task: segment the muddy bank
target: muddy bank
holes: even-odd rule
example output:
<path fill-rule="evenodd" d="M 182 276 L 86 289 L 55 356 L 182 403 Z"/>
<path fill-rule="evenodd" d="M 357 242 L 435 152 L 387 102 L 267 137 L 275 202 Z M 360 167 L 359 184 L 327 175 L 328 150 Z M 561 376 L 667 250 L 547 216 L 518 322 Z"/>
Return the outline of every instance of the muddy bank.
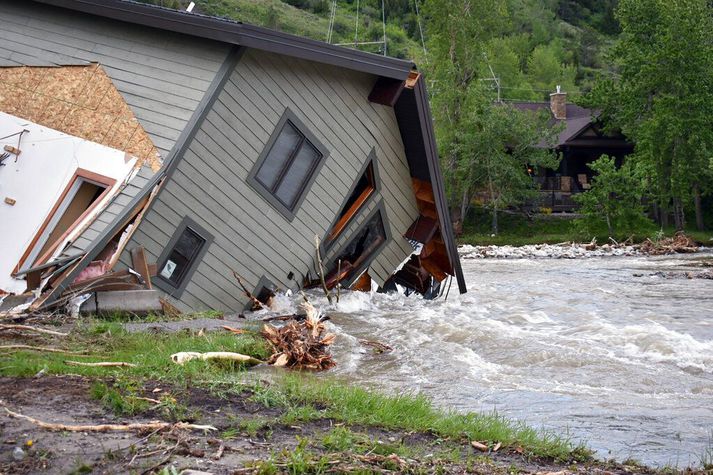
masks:
<path fill-rule="evenodd" d="M 312 473 L 318 468 L 332 473 L 365 471 L 373 473 L 462 473 L 503 474 L 516 472 L 525 474 L 616 473 L 658 473 L 642 467 L 599 463 L 556 463 L 528 459 L 514 451 L 483 453 L 461 441 L 448 441 L 427 433 L 406 432 L 363 426 L 348 427 L 356 446 L 341 446 L 336 434 L 347 433 L 344 425 L 320 418 L 305 423 L 298 420 L 280 423 L 285 412 L 256 403 L 251 392 L 217 395 L 202 389 L 181 389 L 156 382 L 146 384 L 145 397 L 155 397 L 157 388 L 173 394 L 177 404 L 183 405 L 193 422 L 215 426 L 217 431 L 205 433 L 176 430 L 142 433 L 50 432 L 23 420 L 0 417 L 0 474 L 66 473 L 158 473 L 163 467 L 174 467 L 178 471 L 192 469 L 217 474 L 254 473 L 272 466 L 280 472 L 296 469 L 294 454 L 300 454 L 300 468 L 294 473 Z M 38 378 L 0 378 L 0 400 L 14 410 L 41 420 L 71 424 L 119 423 L 149 421 L 166 415 L 154 407 L 132 417 L 114 415 L 100 402 L 90 397 L 93 381 L 77 376 L 43 376 Z M 13 460 L 12 452 L 21 446 L 25 455 L 21 460 Z"/>

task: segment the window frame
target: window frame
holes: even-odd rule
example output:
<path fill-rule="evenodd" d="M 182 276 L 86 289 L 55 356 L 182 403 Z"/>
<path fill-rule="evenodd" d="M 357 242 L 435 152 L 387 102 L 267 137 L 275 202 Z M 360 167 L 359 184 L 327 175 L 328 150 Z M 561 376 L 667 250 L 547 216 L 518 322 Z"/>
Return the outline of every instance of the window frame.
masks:
<path fill-rule="evenodd" d="M 378 214 L 380 214 L 384 232 L 384 241 L 378 245 L 359 267 L 353 270 L 349 279 L 342 281 L 342 287 L 350 287 L 364 271 L 370 268 L 373 261 L 384 249 L 392 240 L 392 235 L 386 210 L 383 199 L 375 207 L 365 218 L 362 223 L 358 226 L 342 244 L 329 260 L 328 270 L 334 268 L 338 265 L 338 258 L 345 250 L 354 238 L 359 235 L 373 218 Z"/>
<path fill-rule="evenodd" d="M 254 165 L 248 175 L 247 182 L 255 191 L 290 222 L 294 219 L 308 193 L 320 170 L 329 157 L 329 151 L 309 129 L 290 109 L 286 108 Z M 290 166 L 306 141 L 314 147 L 321 156 L 311 168 L 307 178 L 303 183 L 298 196 L 291 208 L 287 206 L 269 189 L 258 179 L 257 175 L 288 121 L 303 138 L 299 146 L 294 149 L 288 160 L 278 175 L 276 186 L 282 183 Z"/>
<path fill-rule="evenodd" d="M 340 213 L 346 205 L 349 199 L 356 189 L 361 178 L 371 166 L 373 187 L 366 193 L 363 193 L 357 200 L 353 206 L 348 210 L 344 217 L 337 216 L 328 228 L 325 237 L 322 239 L 324 251 L 328 251 L 339 239 L 354 219 L 368 204 L 381 190 L 381 182 L 377 162 L 375 147 L 373 147 L 361 168 L 347 195 L 346 195 L 339 208 Z"/>
<path fill-rule="evenodd" d="M 161 254 L 157 260 L 157 274 L 152 282 L 158 287 L 175 298 L 179 298 L 185 289 L 203 258 L 214 238 L 213 235 L 191 218 L 186 215 L 176 229 Z M 186 229 L 189 229 L 205 241 L 199 250 L 192 256 L 184 273 L 177 285 L 175 283 L 161 275 L 161 271 L 165 265 L 168 258 Z"/>

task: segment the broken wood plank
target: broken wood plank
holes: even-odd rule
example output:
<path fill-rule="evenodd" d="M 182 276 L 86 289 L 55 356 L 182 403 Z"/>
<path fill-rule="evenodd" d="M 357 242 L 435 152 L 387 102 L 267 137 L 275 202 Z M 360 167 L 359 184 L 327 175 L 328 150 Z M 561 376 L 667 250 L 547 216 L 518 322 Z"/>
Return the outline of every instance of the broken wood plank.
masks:
<path fill-rule="evenodd" d="M 151 290 L 152 288 L 150 271 L 148 265 L 144 249 L 142 246 L 137 246 L 130 251 L 130 255 L 132 260 L 133 269 L 140 274 L 142 278 L 147 289 Z"/>

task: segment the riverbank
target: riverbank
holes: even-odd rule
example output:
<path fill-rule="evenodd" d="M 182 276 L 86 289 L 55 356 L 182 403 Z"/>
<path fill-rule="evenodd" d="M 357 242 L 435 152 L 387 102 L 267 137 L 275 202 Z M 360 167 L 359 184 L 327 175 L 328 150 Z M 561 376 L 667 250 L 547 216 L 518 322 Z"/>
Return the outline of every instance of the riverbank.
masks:
<path fill-rule="evenodd" d="M 425 397 L 410 395 L 388 396 L 327 378 L 287 372 L 262 365 L 249 370 L 230 363 L 191 362 L 179 367 L 169 357 L 177 351 L 235 351 L 264 360 L 271 351 L 249 324 L 243 334 L 198 330 L 127 332 L 121 324 L 92 319 L 82 319 L 54 335 L 23 330 L 1 331 L 0 394 L 4 414 L 0 417 L 0 473 L 174 473 L 188 468 L 213 473 L 323 473 L 328 472 L 398 473 L 657 473 L 641 466 L 597 462 L 585 447 L 549 432 L 537 431 L 494 414 L 455 414 L 434 408 Z M 148 423 L 159 419 L 166 427 L 132 431 L 96 431 L 92 429 L 49 431 L 39 426 L 37 422 L 76 425 Z M 72 362 L 126 362 L 120 367 L 78 365 Z M 52 324 L 33 325 L 41 329 L 57 331 Z M 201 426 L 206 430 L 191 430 L 180 422 Z M 4 409 L 35 419 L 14 417 Z"/>
<path fill-rule="evenodd" d="M 489 214 L 480 208 L 472 211 L 463 228 L 463 234 L 457 238 L 460 245 L 483 246 L 519 246 L 562 243 L 571 242 L 588 243 L 594 238 L 600 243 L 609 243 L 609 235 L 603 234 L 593 236 L 583 234 L 575 228 L 573 221 L 579 216 L 572 214 L 538 214 L 527 216 L 521 213 L 513 213 L 503 212 L 499 219 L 499 231 L 497 235 L 492 234 L 491 223 Z M 688 228 L 685 233 L 702 245 L 707 246 L 713 245 L 713 231 L 699 231 Z M 655 239 L 656 232 L 647 230 L 633 235 L 623 237 L 622 241 L 629 238 L 635 243 L 641 242 L 648 238 Z M 671 237 L 675 235 L 675 228 L 665 228 L 661 237 Z"/>

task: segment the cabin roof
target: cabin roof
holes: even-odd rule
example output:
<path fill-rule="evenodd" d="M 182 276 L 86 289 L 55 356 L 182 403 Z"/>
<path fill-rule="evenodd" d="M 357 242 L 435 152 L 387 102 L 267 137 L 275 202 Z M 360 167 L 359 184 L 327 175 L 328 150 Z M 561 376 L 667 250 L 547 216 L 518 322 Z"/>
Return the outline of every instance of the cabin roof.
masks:
<path fill-rule="evenodd" d="M 416 67 L 413 62 L 389 57 L 338 46 L 233 20 L 176 10 L 129 0 L 33 0 L 34 2 L 51 5 L 108 18 L 236 45 L 277 53 L 386 77 L 403 80 Z"/>
<path fill-rule="evenodd" d="M 568 103 L 566 106 L 566 119 L 559 119 L 551 118 L 552 125 L 564 123 L 564 128 L 558 135 L 555 147 L 559 147 L 564 145 L 571 140 L 575 138 L 594 121 L 599 115 L 598 111 L 582 107 L 575 104 Z M 507 102 L 517 110 L 538 112 L 542 110 L 550 111 L 550 102 Z"/>

